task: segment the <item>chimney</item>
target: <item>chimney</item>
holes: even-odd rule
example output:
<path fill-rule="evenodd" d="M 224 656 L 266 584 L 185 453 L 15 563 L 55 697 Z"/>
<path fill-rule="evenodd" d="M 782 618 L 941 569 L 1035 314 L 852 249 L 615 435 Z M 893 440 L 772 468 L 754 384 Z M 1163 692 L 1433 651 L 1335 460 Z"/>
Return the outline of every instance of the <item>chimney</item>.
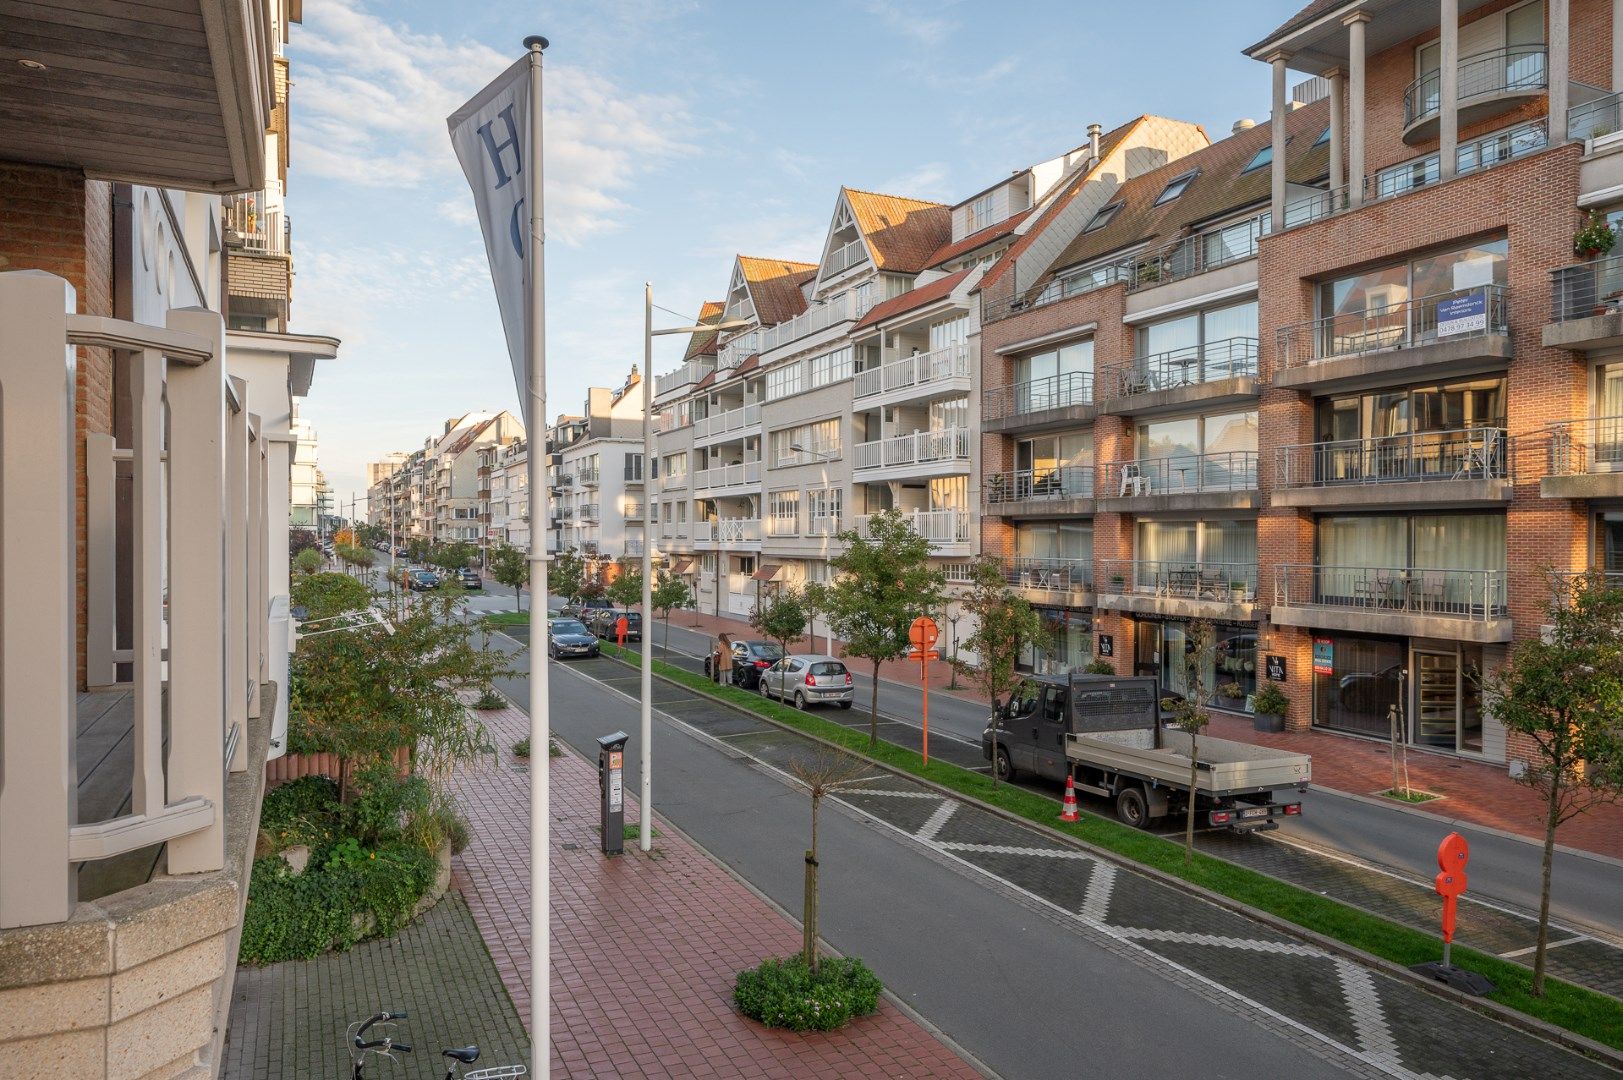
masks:
<path fill-rule="evenodd" d="M 1241 118 L 1234 123 L 1231 130 L 1231 134 L 1237 135 L 1244 131 L 1248 131 L 1255 127 L 1255 121 L 1249 118 Z"/>
<path fill-rule="evenodd" d="M 1091 162 L 1096 165 L 1100 160 L 1100 142 L 1102 131 L 1101 125 L 1095 123 L 1088 126 L 1088 130 Z"/>

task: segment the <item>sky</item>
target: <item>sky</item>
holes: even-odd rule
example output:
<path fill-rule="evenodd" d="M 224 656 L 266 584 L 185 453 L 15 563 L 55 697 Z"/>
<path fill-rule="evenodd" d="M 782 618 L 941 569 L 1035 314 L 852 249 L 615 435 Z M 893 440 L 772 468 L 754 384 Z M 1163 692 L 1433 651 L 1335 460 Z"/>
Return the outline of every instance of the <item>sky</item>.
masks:
<path fill-rule="evenodd" d="M 1305 0 L 1155 0 L 1151 3 L 928 0 L 574 0 L 544 3 L 488 0 L 312 0 L 290 37 L 292 149 L 287 193 L 295 256 L 292 330 L 341 337 L 339 358 L 319 363 L 303 412 L 319 433 L 319 461 L 341 504 L 365 495 L 365 463 L 394 450 L 412 451 L 465 411 L 519 409 L 471 196 L 451 149 L 444 119 L 514 60 L 531 32 L 550 38 L 545 64 L 548 416 L 580 412 L 588 386 L 618 386 L 642 355 L 642 282 L 653 283 L 657 326 L 690 323 L 703 300 L 722 298 L 735 254 L 817 261 L 840 185 L 953 203 L 1020 169 L 1085 143 L 1088 123 L 1111 128 L 1143 112 L 1201 123 L 1215 141 L 1242 116 L 1265 120 L 1270 98 L 1268 68 L 1240 52 L 1295 13 Z M 655 373 L 678 364 L 684 338 L 656 341 Z"/>

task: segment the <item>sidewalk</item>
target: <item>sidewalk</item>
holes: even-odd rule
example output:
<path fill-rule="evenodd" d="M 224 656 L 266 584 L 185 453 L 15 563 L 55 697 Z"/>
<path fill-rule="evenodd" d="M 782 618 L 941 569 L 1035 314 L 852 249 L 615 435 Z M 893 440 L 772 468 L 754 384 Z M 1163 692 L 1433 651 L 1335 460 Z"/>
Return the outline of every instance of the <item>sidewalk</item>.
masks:
<path fill-rule="evenodd" d="M 979 1073 L 889 1002 L 837 1033 L 798 1035 L 765 1028 L 737 1014 L 730 997 L 736 972 L 770 956 L 785 956 L 799 949 L 800 930 L 686 839 L 661 826 L 652 857 L 642 855 L 630 840 L 622 857 L 610 859 L 599 854 L 596 767 L 567 751 L 550 762 L 552 821 L 552 1057 L 555 1075 L 684 1077 L 901 1076 L 977 1077 Z M 511 756 L 511 744 L 529 733 L 529 720 L 521 710 L 483 714 L 501 759 L 495 767 L 459 777 L 459 794 L 471 825 L 472 844 L 454 863 L 453 883 L 461 889 L 516 1006 L 528 1021 L 530 1006 L 529 968 L 528 766 Z M 636 804 L 627 796 L 627 822 L 637 821 Z M 535 764 L 548 761 L 539 747 Z"/>

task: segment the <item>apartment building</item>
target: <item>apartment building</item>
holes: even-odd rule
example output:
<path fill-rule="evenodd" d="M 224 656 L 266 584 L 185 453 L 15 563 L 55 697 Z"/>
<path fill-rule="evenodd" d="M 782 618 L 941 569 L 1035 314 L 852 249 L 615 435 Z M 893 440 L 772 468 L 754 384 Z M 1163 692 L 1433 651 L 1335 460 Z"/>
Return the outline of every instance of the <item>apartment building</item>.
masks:
<path fill-rule="evenodd" d="M 293 528 L 317 532 L 323 515 L 331 510 L 331 496 L 319 465 L 317 432 L 300 414 L 299 403 L 295 401 L 291 429 L 295 441 L 290 484 L 290 523 Z"/>
<path fill-rule="evenodd" d="M 589 387 L 581 416 L 560 415 L 549 433 L 549 487 L 551 498 L 547 538 L 550 551 L 573 550 L 610 559 L 642 555 L 646 497 L 642 432 L 642 376 L 634 364 L 619 388 Z"/>
<path fill-rule="evenodd" d="M 433 496 L 427 503 L 433 524 L 430 536 L 435 543 L 469 543 L 484 548 L 488 539 L 480 520 L 481 504 L 489 505 L 488 475 L 480 474 L 480 454 L 485 447 L 505 445 L 524 436 L 522 421 L 506 410 L 494 414 L 472 413 L 446 422 L 444 434 L 429 448 L 425 446 L 425 482 L 432 484 Z"/>
<path fill-rule="evenodd" d="M 528 477 L 527 472 L 527 443 L 523 438 L 501 446 L 487 446 L 481 450 L 481 469 L 488 469 L 489 485 L 488 516 L 486 523 L 486 551 L 500 545 L 507 545 L 528 551 L 529 539 Z"/>
<path fill-rule="evenodd" d="M 10 673 L 0 696 L 0 956 L 0 1052 L 31 1069 L 94 1076 L 216 1075 L 266 761 L 285 744 L 289 644 L 288 575 L 296 401 L 310 391 L 316 363 L 337 356 L 336 339 L 286 332 L 290 277 L 267 283 L 235 256 L 246 225 L 234 212 L 236 193 L 285 188 L 288 77 L 282 48 L 299 4 L 278 1 L 96 6 L 97 33 L 127 46 L 87 60 L 82 5 L 33 5 L 7 15 L 8 38 L 24 51 L 0 71 L 0 208 L 0 431 L 0 528 L 7 557 L 2 667 Z M 288 266 L 287 229 L 280 226 L 278 260 Z"/>

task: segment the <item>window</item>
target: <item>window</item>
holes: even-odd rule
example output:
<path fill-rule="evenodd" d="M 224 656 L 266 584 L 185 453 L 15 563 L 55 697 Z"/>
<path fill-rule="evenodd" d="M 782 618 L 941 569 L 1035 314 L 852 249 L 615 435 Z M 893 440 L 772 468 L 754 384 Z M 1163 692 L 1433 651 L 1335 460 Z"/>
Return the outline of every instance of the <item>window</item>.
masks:
<path fill-rule="evenodd" d="M 810 388 L 815 389 L 849 378 L 852 374 L 854 350 L 847 346 L 813 358 L 808 363 L 810 371 Z"/>
<path fill-rule="evenodd" d="M 1271 141 L 1262 146 L 1244 167 L 1241 171 L 1242 175 L 1271 164 L 1273 157 L 1273 147 Z"/>
<path fill-rule="evenodd" d="M 815 535 L 833 535 L 841 530 L 842 491 L 838 487 L 826 489 L 810 489 L 806 492 L 807 500 L 808 534 Z"/>
<path fill-rule="evenodd" d="M 1420 257 L 1401 263 L 1322 283 L 1319 290 L 1319 316 L 1325 320 L 1325 340 L 1320 343 L 1323 356 L 1366 348 L 1370 335 L 1387 334 L 1394 344 L 1405 340 L 1405 334 L 1420 336 L 1434 331 L 1435 299 L 1487 285 L 1503 286 L 1508 280 L 1508 240 L 1499 239 Z M 1416 304 L 1412 313 L 1407 305 L 1410 300 L 1434 302 Z M 1344 339 L 1357 349 L 1344 350 L 1341 344 Z M 1490 310 L 1489 319 L 1503 318 Z M 1352 340 L 1355 326 L 1358 340 Z"/>
<path fill-rule="evenodd" d="M 1101 208 L 1081 231 L 1085 233 L 1099 230 L 1108 225 L 1121 208 L 1122 203 L 1113 203 Z"/>
<path fill-rule="evenodd" d="M 1016 409 L 1020 413 L 1087 403 L 1091 401 L 1091 378 L 1093 370 L 1094 342 L 1089 338 L 1018 357 L 1015 361 L 1014 372 L 1017 394 Z"/>
<path fill-rule="evenodd" d="M 798 360 L 770 370 L 766 374 L 766 400 L 773 400 L 799 393 L 805 388 L 804 367 Z"/>
<path fill-rule="evenodd" d="M 798 518 L 799 492 L 795 490 L 771 492 L 768 497 L 768 516 L 767 527 L 769 535 L 778 536 L 792 536 L 798 533 Z"/>
<path fill-rule="evenodd" d="M 973 233 L 989 226 L 995 222 L 995 192 L 989 192 L 972 200 L 969 206 L 967 232 Z"/>
<path fill-rule="evenodd" d="M 771 461 L 774 468 L 803 464 L 838 456 L 840 451 L 840 421 L 836 418 L 771 432 Z M 801 447 L 801 451 L 792 450 L 793 445 Z"/>
<path fill-rule="evenodd" d="M 1258 324 L 1257 301 L 1249 300 L 1238 304 L 1192 312 L 1146 325 L 1137 331 L 1138 362 L 1136 369 L 1150 390 L 1254 374 L 1256 369 Z"/>
<path fill-rule="evenodd" d="M 629 452 L 624 455 L 624 479 L 630 481 L 641 481 L 643 477 L 643 454 Z"/>
<path fill-rule="evenodd" d="M 1198 175 L 1199 169 L 1191 170 L 1173 178 L 1156 198 L 1153 205 L 1161 205 L 1175 199 L 1183 193 Z"/>
<path fill-rule="evenodd" d="M 685 451 L 667 456 L 664 459 L 663 473 L 668 480 L 677 481 L 687 478 L 688 455 Z"/>
<path fill-rule="evenodd" d="M 931 324 L 929 328 L 929 347 L 931 351 L 962 344 L 967 340 L 968 316 L 959 316 L 954 318 Z"/>
<path fill-rule="evenodd" d="M 1038 560 L 1079 560 L 1091 562 L 1093 554 L 1093 533 L 1091 523 L 1078 523 L 1062 522 L 1053 524 L 1029 524 L 1017 526 L 1015 533 L 1015 552 L 1018 558 Z"/>
<path fill-rule="evenodd" d="M 1329 143 L 1331 135 L 1331 129 L 1327 126 L 1321 133 L 1312 145 L 1315 148 Z"/>

